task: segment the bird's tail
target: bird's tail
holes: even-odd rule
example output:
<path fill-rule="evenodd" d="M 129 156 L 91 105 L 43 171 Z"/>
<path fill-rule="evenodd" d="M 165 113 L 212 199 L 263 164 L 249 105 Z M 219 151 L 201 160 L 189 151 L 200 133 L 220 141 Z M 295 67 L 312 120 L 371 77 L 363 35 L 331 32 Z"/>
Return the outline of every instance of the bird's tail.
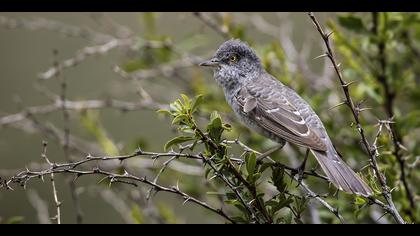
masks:
<path fill-rule="evenodd" d="M 359 195 L 366 197 L 370 196 L 373 194 L 371 189 L 339 156 L 332 144 L 330 144 L 326 152 L 321 151 L 311 150 L 323 170 L 332 183 L 339 189 L 348 193 Z"/>

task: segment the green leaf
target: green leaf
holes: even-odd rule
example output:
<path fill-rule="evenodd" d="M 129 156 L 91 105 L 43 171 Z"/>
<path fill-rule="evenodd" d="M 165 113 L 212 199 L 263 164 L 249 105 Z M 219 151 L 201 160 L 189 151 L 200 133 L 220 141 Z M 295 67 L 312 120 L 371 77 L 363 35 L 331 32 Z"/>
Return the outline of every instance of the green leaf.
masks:
<path fill-rule="evenodd" d="M 218 142 L 221 140 L 221 136 L 224 130 L 222 123 L 222 121 L 220 115 L 215 111 L 211 113 L 210 120 L 211 120 L 209 124 L 207 126 L 207 130 L 211 138 Z"/>
<path fill-rule="evenodd" d="M 293 199 L 291 197 L 287 198 L 286 199 L 284 195 L 279 195 L 278 198 L 280 200 L 276 201 L 272 200 L 272 202 L 270 204 L 271 208 L 273 213 L 275 213 L 280 210 L 287 206 L 289 206 L 292 202 L 293 204 Z"/>
<path fill-rule="evenodd" d="M 193 102 L 192 106 L 191 107 L 191 112 L 194 113 L 203 102 L 204 100 L 204 96 L 202 95 L 198 95 Z"/>
<path fill-rule="evenodd" d="M 285 191 L 287 185 L 284 182 L 284 168 L 278 167 L 280 168 L 273 168 L 272 171 L 272 180 L 273 184 L 277 189 L 281 193 Z"/>
<path fill-rule="evenodd" d="M 155 112 L 163 114 L 167 115 L 171 115 L 170 116 L 173 114 L 167 109 L 160 109 Z"/>
<path fill-rule="evenodd" d="M 360 206 L 366 203 L 366 200 L 363 198 L 359 196 L 356 196 L 355 199 L 355 204 L 359 206 Z"/>
<path fill-rule="evenodd" d="M 257 162 L 256 155 L 255 153 L 249 153 L 251 154 L 247 155 L 245 159 L 246 163 L 246 168 L 249 176 L 255 173 L 256 167 Z"/>
<path fill-rule="evenodd" d="M 179 114 L 177 115 L 176 115 L 172 121 L 172 125 L 181 123 L 182 122 L 186 122 L 184 121 L 188 120 L 188 116 L 185 114 Z"/>
<path fill-rule="evenodd" d="M 188 110 L 189 110 L 191 106 L 190 105 L 190 100 L 188 96 L 184 94 L 181 94 L 182 100 L 183 98 L 185 108 Z"/>
<path fill-rule="evenodd" d="M 171 147 L 174 145 L 175 145 L 186 142 L 186 141 L 190 141 L 195 139 L 194 137 L 186 136 L 178 136 L 180 137 L 176 137 L 172 139 L 165 144 L 164 149 L 166 151 Z"/>
<path fill-rule="evenodd" d="M 366 31 L 366 29 L 361 18 L 353 15 L 347 15 L 345 16 L 339 16 L 338 19 L 339 24 L 345 28 L 359 33 L 362 32 Z"/>

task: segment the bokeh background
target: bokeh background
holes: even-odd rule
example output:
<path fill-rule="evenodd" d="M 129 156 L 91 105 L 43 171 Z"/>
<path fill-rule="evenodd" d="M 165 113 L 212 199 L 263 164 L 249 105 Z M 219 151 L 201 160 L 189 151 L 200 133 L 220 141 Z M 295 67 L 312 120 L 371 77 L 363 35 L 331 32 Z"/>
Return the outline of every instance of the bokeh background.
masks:
<path fill-rule="evenodd" d="M 68 100 L 116 99 L 126 101 L 137 101 L 141 99 L 138 93 L 140 84 L 158 104 L 167 104 L 183 93 L 190 95 L 204 93 L 212 103 L 205 107 L 206 111 L 219 110 L 227 120 L 235 122 L 223 99 L 223 95 L 212 79 L 212 73 L 193 64 L 200 59 L 208 58 L 225 39 L 223 34 L 240 37 L 248 41 L 263 58 L 265 65 L 282 81 L 295 89 L 312 104 L 323 120 L 349 164 L 359 170 L 369 162 L 358 142 L 357 134 L 351 127 L 351 118 L 346 108 L 328 109 L 341 101 L 341 94 L 333 69 L 323 60 L 312 60 L 324 51 L 320 37 L 305 13 L 204 13 L 200 16 L 208 17 L 216 23 L 216 29 L 192 13 L 0 13 L 0 117 L 16 113 L 27 107 L 43 105 L 52 103 L 42 91 L 48 90 L 60 94 L 60 81 L 56 78 L 41 80 L 39 75 L 52 67 L 55 60 L 61 62 L 74 57 L 84 48 L 104 44 L 112 37 L 121 39 L 134 38 L 138 41 L 129 47 L 117 47 L 108 51 L 89 56 L 78 65 L 62 70 L 67 83 L 67 96 Z M 152 109 L 143 109 L 127 112 L 107 108 L 84 115 L 98 123 L 119 153 L 128 154 L 140 145 L 144 150 L 162 151 L 164 145 L 175 133 L 168 120 L 159 115 Z M 148 218 L 136 201 L 140 202 L 138 193 L 129 186 L 108 187 L 97 183 L 100 179 L 93 177 L 83 177 L 76 182 L 84 223 L 133 223 L 137 222 L 156 223 Z M 37 168 L 36 163 L 41 163 L 42 140 L 48 140 L 48 155 L 50 159 L 59 162 L 64 161 L 63 151 L 58 142 L 49 136 L 28 126 L 10 124 L 0 127 L 0 176 L 10 176 L 25 167 Z M 12 219 L 26 223 L 42 223 L 42 214 L 46 211 L 53 216 L 54 208 L 49 181 L 32 180 L 25 189 L 15 186 L 14 191 L 0 191 L 0 216 L 3 221 Z M 223 219 L 193 204 L 182 204 L 183 200 L 170 194 L 159 193 L 152 198 L 157 209 L 169 223 L 222 223 Z M 386 118 L 380 107 L 380 89 L 362 82 L 365 86 L 356 85 L 354 95 L 358 98 L 367 98 L 367 104 L 374 106 L 375 110 L 366 116 L 367 130 L 372 141 L 376 132 L 375 117 Z M 68 178 L 57 175 L 59 197 L 62 204 L 62 222 L 76 223 L 76 210 L 70 194 Z M 71 113 L 70 134 L 101 146 L 103 152 L 113 152 L 102 145 L 94 131 L 88 129 L 81 115 Z M 168 170 L 160 181 L 170 184 L 178 181 L 191 192 L 199 192 L 205 181 L 201 176 L 187 176 Z M 189 57 L 188 65 L 169 72 L 161 70 L 155 75 L 147 75 L 138 80 L 123 77 L 122 73 L 117 73 L 115 67 L 123 69 L 127 75 L 165 65 L 175 64 Z M 239 137 L 260 149 L 268 148 L 272 143 L 251 134 L 237 123 L 229 137 Z M 35 116 L 41 123 L 63 129 L 63 115 L 58 111 L 52 113 Z M 177 48 L 175 53 L 163 50 L 145 49 L 139 45 L 146 40 L 167 42 Z M 338 27 L 338 15 L 334 13 L 317 13 L 320 22 L 331 22 Z M 141 162 L 133 162 L 135 171 L 153 177 L 158 169 L 143 169 Z M 401 115 L 405 110 L 416 109 L 415 102 L 402 101 L 396 115 Z M 407 147 L 411 152 L 409 162 L 414 164 L 418 153 L 416 141 Z M 354 68 L 345 72 L 345 76 L 365 81 Z M 357 40 L 357 30 L 342 29 L 349 36 Z M 380 218 L 380 212 L 373 211 L 365 222 Z M 412 121 L 413 130 L 403 133 L 418 133 L 417 122 Z M 414 78 L 408 82 L 417 90 L 418 80 Z M 344 57 L 342 66 L 355 66 Z M 410 175 L 413 179 L 418 178 L 418 168 Z M 285 161 L 294 164 L 292 159 L 283 156 Z M 357 219 L 350 210 L 348 216 Z M 406 203 L 400 203 L 398 207 L 404 207 Z M 385 216 L 380 222 L 388 222 Z M 370 17 L 361 15 L 362 19 Z"/>

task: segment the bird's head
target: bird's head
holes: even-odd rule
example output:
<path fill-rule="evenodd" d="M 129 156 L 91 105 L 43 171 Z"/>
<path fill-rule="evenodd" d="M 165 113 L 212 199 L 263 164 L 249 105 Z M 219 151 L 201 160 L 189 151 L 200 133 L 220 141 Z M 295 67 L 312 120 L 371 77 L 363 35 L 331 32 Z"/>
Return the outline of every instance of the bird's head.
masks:
<path fill-rule="evenodd" d="M 254 79 L 257 79 L 262 70 L 262 66 L 260 60 L 252 48 L 251 48 L 245 43 L 237 39 L 232 39 L 223 43 L 218 49 L 212 58 L 201 63 L 200 66 L 212 67 L 214 70 L 214 77 L 219 84 L 223 86 L 230 86 L 237 83 L 242 84 Z"/>

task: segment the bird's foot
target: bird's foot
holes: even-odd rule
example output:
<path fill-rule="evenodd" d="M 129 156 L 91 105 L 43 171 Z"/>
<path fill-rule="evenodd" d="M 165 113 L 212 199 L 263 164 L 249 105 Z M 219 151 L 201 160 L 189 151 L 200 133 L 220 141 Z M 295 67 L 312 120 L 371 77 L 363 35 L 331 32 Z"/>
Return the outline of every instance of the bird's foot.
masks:
<path fill-rule="evenodd" d="M 297 187 L 298 187 L 302 184 L 301 183 L 305 176 L 305 171 L 303 166 L 303 169 L 301 165 L 297 170 L 297 182 L 298 182 L 296 186 Z"/>
<path fill-rule="evenodd" d="M 301 183 L 305 176 L 305 171 L 306 163 L 309 153 L 310 150 L 308 148 L 306 152 L 305 158 L 301 164 L 297 169 L 296 174 L 298 175 L 297 177 L 297 181 L 298 183 L 296 187 L 300 186 Z"/>

